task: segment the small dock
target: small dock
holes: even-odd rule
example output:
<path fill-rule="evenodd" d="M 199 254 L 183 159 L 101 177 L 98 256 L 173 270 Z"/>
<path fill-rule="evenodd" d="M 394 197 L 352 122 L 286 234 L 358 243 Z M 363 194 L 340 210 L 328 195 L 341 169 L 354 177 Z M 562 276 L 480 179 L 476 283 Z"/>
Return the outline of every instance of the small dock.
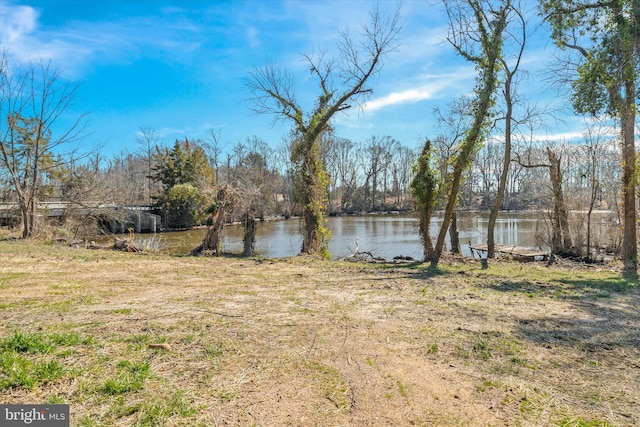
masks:
<path fill-rule="evenodd" d="M 525 262 L 540 260 L 547 260 L 549 253 L 545 251 L 511 245 L 500 245 L 496 244 L 494 250 L 495 254 L 507 255 L 512 257 L 513 259 Z M 476 253 L 479 258 L 486 258 L 488 247 L 487 245 L 469 245 L 473 257 L 476 258 Z"/>

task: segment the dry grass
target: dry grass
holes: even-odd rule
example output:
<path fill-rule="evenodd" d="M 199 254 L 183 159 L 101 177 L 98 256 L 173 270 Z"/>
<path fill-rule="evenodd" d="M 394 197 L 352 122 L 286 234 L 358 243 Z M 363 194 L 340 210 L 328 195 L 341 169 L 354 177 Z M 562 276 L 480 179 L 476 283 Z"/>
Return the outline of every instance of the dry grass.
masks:
<path fill-rule="evenodd" d="M 361 425 L 516 426 L 631 426 L 640 424 L 640 298 L 638 283 L 622 280 L 616 272 L 558 268 L 503 262 L 484 270 L 478 263 L 451 261 L 435 271 L 420 265 L 397 266 L 348 264 L 304 259 L 276 260 L 177 257 L 84 250 L 35 243 L 0 241 L 0 397 L 2 403 L 70 403 L 73 426 Z"/>

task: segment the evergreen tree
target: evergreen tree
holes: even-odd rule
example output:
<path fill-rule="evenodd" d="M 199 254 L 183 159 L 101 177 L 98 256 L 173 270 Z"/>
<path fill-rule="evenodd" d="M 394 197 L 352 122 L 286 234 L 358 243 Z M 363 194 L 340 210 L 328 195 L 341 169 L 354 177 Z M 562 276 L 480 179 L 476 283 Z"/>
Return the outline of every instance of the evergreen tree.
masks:
<path fill-rule="evenodd" d="M 203 220 L 210 192 L 214 184 L 214 171 L 211 167 L 205 152 L 201 147 L 186 139 L 182 141 L 176 141 L 172 149 L 157 150 L 154 157 L 155 165 L 151 178 L 161 184 L 162 188 L 161 193 L 152 196 L 155 206 L 163 211 L 166 225 L 171 228 L 187 228 L 198 224 Z"/>

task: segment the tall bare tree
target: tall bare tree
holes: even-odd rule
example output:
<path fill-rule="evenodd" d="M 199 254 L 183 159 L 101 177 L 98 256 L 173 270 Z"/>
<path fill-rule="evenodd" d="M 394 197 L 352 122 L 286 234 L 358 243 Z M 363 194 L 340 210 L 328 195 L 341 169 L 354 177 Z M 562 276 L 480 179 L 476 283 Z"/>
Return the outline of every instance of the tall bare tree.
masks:
<path fill-rule="evenodd" d="M 47 175 L 66 162 L 62 156 L 53 156 L 53 150 L 60 151 L 60 147 L 77 139 L 80 135 L 83 128 L 83 114 L 71 121 L 65 129 L 54 132 L 54 126 L 59 120 L 72 107 L 77 91 L 78 86 L 66 81 L 52 63 L 41 60 L 22 66 L 12 66 L 9 62 L 9 54 L 5 51 L 0 58 L 0 166 L 10 182 L 18 204 L 22 219 L 22 238 L 33 236 L 36 230 L 35 222 L 38 201 L 46 187 L 45 182 Z"/>
<path fill-rule="evenodd" d="M 323 134 L 330 129 L 330 123 L 336 114 L 351 107 L 351 103 L 363 101 L 373 91 L 367 84 L 381 69 L 384 56 L 395 48 L 395 42 L 401 27 L 398 10 L 390 17 L 385 17 L 377 7 L 371 14 L 371 22 L 364 30 L 359 41 L 354 40 L 347 31 L 342 31 L 338 48 L 339 56 L 332 60 L 323 54 L 304 56 L 311 74 L 318 81 L 319 91 L 314 108 L 306 111 L 296 96 L 294 79 L 286 69 L 271 63 L 253 71 L 247 81 L 252 96 L 255 112 L 272 115 L 291 122 L 295 136 L 291 152 L 301 185 L 298 192 L 303 209 L 303 240 L 301 252 L 305 254 L 328 256 L 328 242 L 330 233 L 324 224 L 323 213 L 326 201 L 328 177 L 321 159 L 321 142 Z"/>
<path fill-rule="evenodd" d="M 139 146 L 146 163 L 146 172 L 147 186 L 145 197 L 145 203 L 150 204 L 152 203 L 151 195 L 158 189 L 154 189 L 154 181 L 152 177 L 154 161 L 154 155 L 158 149 L 159 137 L 154 129 L 149 127 L 141 126 L 139 129 L 139 136 L 136 141 Z"/>
<path fill-rule="evenodd" d="M 508 17 L 511 7 L 511 0 L 492 2 L 476 0 L 445 1 L 450 24 L 448 40 L 458 54 L 470 62 L 474 63 L 479 71 L 475 92 L 473 120 L 456 155 L 450 181 L 446 183 L 447 201 L 444 213 L 442 226 L 439 232 L 431 264 L 434 268 L 438 263 L 443 251 L 447 231 L 455 212 L 462 180 L 463 172 L 469 168 L 477 151 L 485 136 L 490 110 L 493 106 L 502 54 L 503 34 L 508 24 Z"/>
<path fill-rule="evenodd" d="M 588 162 L 584 176 L 588 179 L 590 188 L 589 201 L 589 205 L 587 213 L 586 248 L 586 259 L 592 260 L 592 216 L 595 205 L 602 186 L 599 177 L 599 172 L 597 167 L 598 163 L 598 158 L 602 156 L 604 150 L 602 146 L 599 142 L 600 136 L 593 128 L 590 128 L 585 136 L 585 144 L 583 148 Z"/>
<path fill-rule="evenodd" d="M 502 167 L 500 174 L 496 197 L 490 211 L 487 232 L 487 259 L 493 258 L 495 254 L 495 245 L 494 232 L 498 214 L 503 202 L 507 184 L 507 179 L 511 162 L 512 135 L 514 130 L 514 105 L 516 102 L 516 97 L 513 92 L 516 84 L 515 78 L 518 73 L 527 38 L 526 22 L 520 7 L 513 7 L 512 12 L 518 22 L 514 26 L 519 26 L 519 33 L 513 31 L 509 32 L 509 36 L 517 47 L 513 64 L 511 66 L 505 57 L 500 58 L 500 61 L 504 75 L 504 81 L 502 89 L 502 93 L 504 100 L 505 109 L 504 118 L 504 151 Z"/>

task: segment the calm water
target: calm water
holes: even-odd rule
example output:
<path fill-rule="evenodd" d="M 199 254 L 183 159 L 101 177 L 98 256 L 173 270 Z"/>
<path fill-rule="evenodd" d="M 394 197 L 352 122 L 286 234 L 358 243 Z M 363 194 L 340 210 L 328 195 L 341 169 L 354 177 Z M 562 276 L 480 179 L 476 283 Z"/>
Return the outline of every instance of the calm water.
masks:
<path fill-rule="evenodd" d="M 358 239 L 360 251 L 368 251 L 375 255 L 389 259 L 399 255 L 410 256 L 417 259 L 422 259 L 422 250 L 417 229 L 418 222 L 415 217 L 406 215 L 366 215 L 360 216 L 328 217 L 328 226 L 333 236 L 330 242 L 330 251 L 333 257 L 341 257 L 353 254 Z M 298 255 L 301 246 L 300 225 L 299 219 L 291 218 L 287 220 L 277 220 L 258 223 L 256 241 L 256 248 L 259 254 L 266 257 L 288 257 Z M 535 236 L 536 230 L 545 226 L 542 214 L 528 213 L 503 213 L 498 219 L 495 231 L 495 243 L 537 247 Z M 488 221 L 488 213 L 462 213 L 458 218 L 461 249 L 464 255 L 470 256 L 469 244 L 486 244 L 486 229 Z M 206 232 L 205 228 L 181 232 L 159 233 L 154 236 L 161 241 L 161 245 L 165 251 L 178 254 L 187 254 L 200 243 Z M 239 254 L 242 250 L 242 241 L 243 229 L 239 224 L 224 227 L 223 251 Z M 432 226 L 432 236 L 437 234 L 442 220 L 435 217 Z M 151 235 L 140 235 L 144 238 Z"/>

